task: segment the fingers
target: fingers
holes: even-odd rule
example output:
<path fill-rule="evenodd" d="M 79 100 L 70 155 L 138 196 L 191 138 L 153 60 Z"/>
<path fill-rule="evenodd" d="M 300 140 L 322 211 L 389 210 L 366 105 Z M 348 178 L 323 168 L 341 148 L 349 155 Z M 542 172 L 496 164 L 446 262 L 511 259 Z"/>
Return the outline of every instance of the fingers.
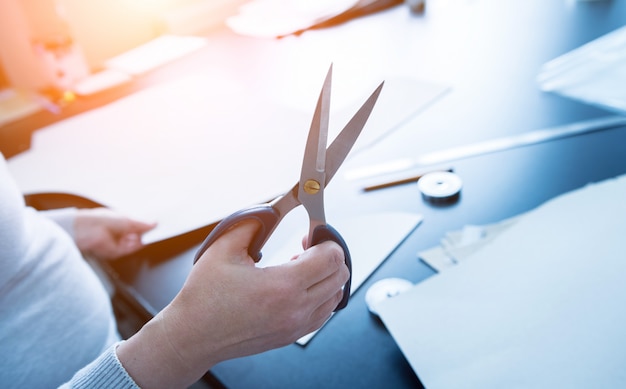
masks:
<path fill-rule="evenodd" d="M 134 232 L 135 233 L 141 235 L 153 229 L 157 226 L 157 222 L 146 222 L 130 219 L 128 219 L 128 224 L 126 228 L 125 227 L 126 231 Z"/>
<path fill-rule="evenodd" d="M 304 333 L 307 334 L 317 330 L 327 321 L 329 320 L 337 306 L 340 302 L 343 296 L 342 290 L 338 290 L 329 298 L 321 303 L 318 307 L 314 309 L 310 316 L 309 326 Z"/>
<path fill-rule="evenodd" d="M 332 316 L 333 312 L 341 300 L 343 296 L 343 292 L 341 290 L 337 291 L 337 292 L 315 309 L 311 316 L 311 326 L 307 332 L 309 333 L 318 329 Z"/>
<path fill-rule="evenodd" d="M 329 240 L 308 249 L 298 256 L 298 260 L 289 263 L 292 267 L 291 271 L 294 273 L 291 276 L 307 289 L 308 289 L 328 278 L 329 276 L 333 275 L 337 276 L 341 279 L 346 278 L 344 282 L 348 280 L 349 274 L 345 261 L 345 257 L 342 248 L 336 243 Z"/>
<path fill-rule="evenodd" d="M 156 227 L 157 223 L 155 222 L 150 223 L 129 219 L 121 219 L 117 226 L 117 231 L 113 234 L 118 236 L 117 240 L 117 244 L 120 256 L 126 255 L 136 251 L 143 247 L 142 235 Z"/>
<path fill-rule="evenodd" d="M 137 233 L 128 233 L 119 238 L 116 245 L 117 251 L 116 256 L 124 256 L 132 253 L 138 250 L 143 247 L 143 243 L 141 239 L 141 235 Z"/>
<path fill-rule="evenodd" d="M 338 244 L 329 240 L 317 245 L 303 252 L 297 260 L 289 262 L 273 269 L 283 273 L 281 277 L 290 281 L 293 301 L 298 308 L 307 312 L 309 332 L 321 326 L 330 316 L 342 299 L 343 293 L 342 288 L 351 276 L 345 261 L 344 252 Z"/>
<path fill-rule="evenodd" d="M 148 231 L 156 227 L 156 223 L 150 223 L 132 219 L 110 209 L 101 207 L 102 208 L 80 209 L 76 216 L 74 223 L 74 238 L 78 247 L 84 255 L 104 260 L 113 259 L 128 255 L 142 248 L 141 236 Z"/>
<path fill-rule="evenodd" d="M 107 210 L 100 215 L 102 222 L 110 224 L 111 231 L 118 235 L 127 235 L 134 234 L 140 236 L 158 226 L 156 222 L 146 222 L 129 218 L 123 215 L 115 213 L 114 211 Z"/>
<path fill-rule="evenodd" d="M 113 235 L 120 236 L 134 234 L 140 236 L 158 226 L 156 222 L 146 222 L 130 218 L 115 211 L 107 208 L 94 208 L 92 209 L 82 209 L 77 219 L 84 225 L 99 226 L 110 231 Z"/>
<path fill-rule="evenodd" d="M 108 216 L 105 216 L 101 219 L 103 223 L 108 223 L 112 239 L 111 248 L 114 252 L 111 256 L 116 257 L 125 256 L 137 251 L 143 247 L 142 235 L 156 227 L 157 222 L 145 222 L 129 218 L 109 211 Z"/>

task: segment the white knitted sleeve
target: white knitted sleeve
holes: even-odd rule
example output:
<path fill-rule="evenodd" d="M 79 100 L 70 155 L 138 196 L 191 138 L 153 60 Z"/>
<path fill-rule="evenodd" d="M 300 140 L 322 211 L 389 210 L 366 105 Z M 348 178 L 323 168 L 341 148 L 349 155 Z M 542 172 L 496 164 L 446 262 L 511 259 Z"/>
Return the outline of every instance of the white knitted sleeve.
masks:
<path fill-rule="evenodd" d="M 118 342 L 109 348 L 95 360 L 77 372 L 70 381 L 61 386 L 60 389 L 88 389 L 98 388 L 135 389 L 140 389 L 124 368 L 118 358 L 115 351 L 117 347 L 121 342 Z"/>

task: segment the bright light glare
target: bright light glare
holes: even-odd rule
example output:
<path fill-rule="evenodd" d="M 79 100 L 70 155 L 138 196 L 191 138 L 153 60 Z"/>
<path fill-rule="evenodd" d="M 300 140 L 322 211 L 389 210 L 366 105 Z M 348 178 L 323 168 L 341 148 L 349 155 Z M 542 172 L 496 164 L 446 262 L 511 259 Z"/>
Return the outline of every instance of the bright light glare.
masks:
<path fill-rule="evenodd" d="M 140 10 L 147 11 L 160 11 L 173 4 L 177 2 L 177 0 L 123 0 L 123 2 L 130 7 Z"/>

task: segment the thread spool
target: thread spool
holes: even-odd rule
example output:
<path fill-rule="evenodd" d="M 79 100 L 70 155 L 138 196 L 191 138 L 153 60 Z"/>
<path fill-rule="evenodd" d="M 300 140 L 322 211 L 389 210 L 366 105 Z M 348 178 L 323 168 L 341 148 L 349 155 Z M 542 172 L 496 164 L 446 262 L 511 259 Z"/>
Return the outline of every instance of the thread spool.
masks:
<path fill-rule="evenodd" d="M 374 315 L 378 316 L 377 306 L 383 301 L 396 296 L 412 288 L 414 284 L 407 280 L 399 278 L 387 278 L 376 282 L 366 291 L 365 301 L 369 311 Z"/>
<path fill-rule="evenodd" d="M 454 202 L 458 200 L 462 186 L 462 181 L 460 177 L 454 173 L 450 172 L 432 172 L 421 177 L 418 181 L 418 187 L 425 201 L 435 204 L 445 204 Z"/>

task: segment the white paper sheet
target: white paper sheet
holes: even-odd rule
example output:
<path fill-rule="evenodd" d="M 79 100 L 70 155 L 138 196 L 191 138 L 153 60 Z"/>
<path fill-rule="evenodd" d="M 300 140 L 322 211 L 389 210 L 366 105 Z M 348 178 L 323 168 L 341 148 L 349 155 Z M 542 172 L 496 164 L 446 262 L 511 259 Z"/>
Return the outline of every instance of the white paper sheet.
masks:
<path fill-rule="evenodd" d="M 307 113 L 278 104 L 264 96 L 251 96 L 238 81 L 218 75 L 191 75 L 180 80 L 142 91 L 100 108 L 50 126 L 35 133 L 30 150 L 10 159 L 8 165 L 21 190 L 26 193 L 45 192 L 62 192 L 80 195 L 142 219 L 158 221 L 158 227 L 143 238 L 148 243 L 174 236 L 219 220 L 240 208 L 271 199 L 292 187 L 299 177 L 300 166 L 314 106 Z M 388 79 L 377 103 L 353 151 L 366 147 L 394 129 L 398 124 L 446 91 L 447 87 L 408 79 Z M 368 96 L 364 95 L 360 100 L 331 113 L 329 139 L 333 139 Z M 372 80 L 372 91 L 383 80 Z"/>
<path fill-rule="evenodd" d="M 105 66 L 107 69 L 119 71 L 134 76 L 143 74 L 167 63 L 173 61 L 202 48 L 207 42 L 206 38 L 194 36 L 181 36 L 164 34 L 146 43 L 128 51 L 106 61 Z"/>
<path fill-rule="evenodd" d="M 561 196 L 528 213 L 479 252 L 460 264 L 417 285 L 410 291 L 382 303 L 379 310 L 383 321 L 425 386 L 430 389 L 479 388 L 626 388 L 626 281 L 626 176 L 620 176 Z"/>
<path fill-rule="evenodd" d="M 239 34 L 260 37 L 273 38 L 290 34 L 310 27 L 320 22 L 343 13 L 357 4 L 359 0 L 318 0 L 314 1 L 306 0 L 253 0 L 241 6 L 238 14 L 227 19 L 226 23 L 231 29 Z"/>

